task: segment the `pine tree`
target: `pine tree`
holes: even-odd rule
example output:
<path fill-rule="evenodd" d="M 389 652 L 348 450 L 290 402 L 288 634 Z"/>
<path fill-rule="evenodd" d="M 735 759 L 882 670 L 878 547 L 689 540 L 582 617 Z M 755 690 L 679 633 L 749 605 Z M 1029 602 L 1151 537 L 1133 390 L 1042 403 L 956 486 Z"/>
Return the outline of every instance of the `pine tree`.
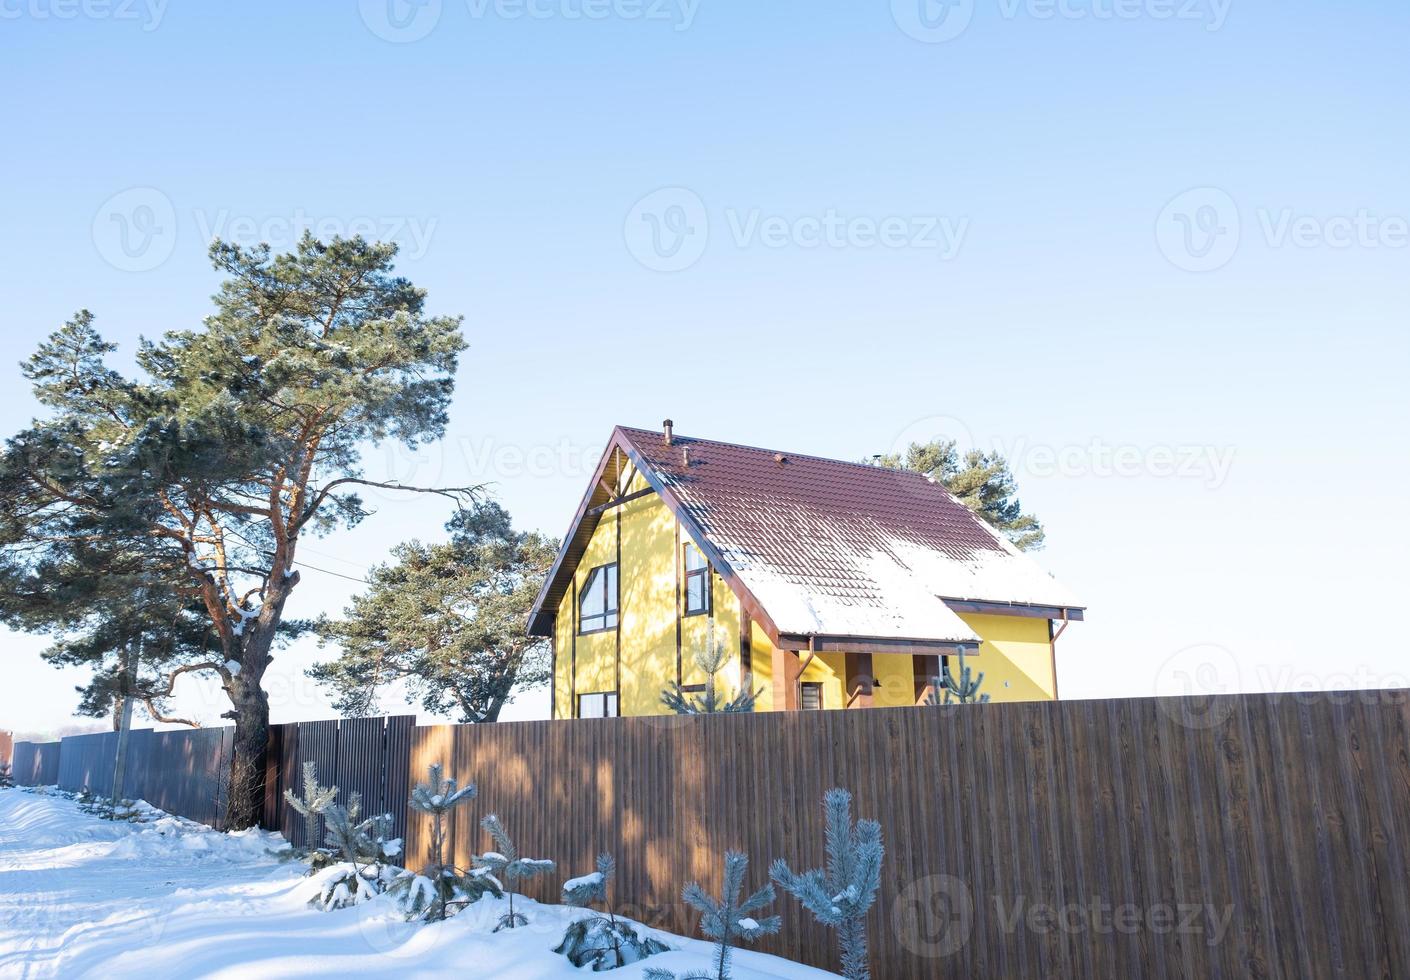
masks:
<path fill-rule="evenodd" d="M 322 787 L 318 784 L 316 762 L 309 760 L 302 765 L 302 797 L 296 796 L 290 788 L 284 789 L 284 797 L 287 804 L 305 818 L 305 846 L 311 851 L 316 848 L 320 839 L 319 830 L 319 820 L 336 798 L 338 790 L 336 786 Z"/>
<path fill-rule="evenodd" d="M 976 678 L 965 661 L 965 655 L 962 648 L 958 654 L 960 672 L 958 680 L 949 668 L 948 657 L 942 659 L 942 673 L 940 677 L 931 677 L 930 688 L 923 703 L 929 706 L 935 706 L 952 703 L 952 700 L 961 703 L 989 703 L 990 694 L 978 694 L 984 679 L 984 673 L 980 672 Z M 943 701 L 939 692 L 943 690 Z"/>
<path fill-rule="evenodd" d="M 687 694 L 678 682 L 673 682 L 671 688 L 663 692 L 661 702 L 677 714 L 742 713 L 753 712 L 758 695 L 763 691 L 751 691 L 752 675 L 747 673 L 742 676 L 740 693 L 732 698 L 725 698 L 720 693 L 717 676 L 727 662 L 729 654 L 724 642 L 716 642 L 714 621 L 712 617 L 707 626 L 707 634 L 704 646 L 696 649 L 693 654 L 693 662 L 706 676 L 705 689 L 699 697 Z"/>
<path fill-rule="evenodd" d="M 709 896 L 698 883 L 692 882 L 683 889 L 682 900 L 702 913 L 701 932 L 717 942 L 711 971 L 692 971 L 682 976 L 679 980 L 730 980 L 730 959 L 734 945 L 738 940 L 753 941 L 762 936 L 777 933 L 783 924 L 779 915 L 756 920 L 752 915 L 775 901 L 776 896 L 772 884 L 767 884 L 744 900 L 739 901 L 748 864 L 748 855 L 730 850 L 724 856 L 724 885 L 719 899 Z M 649 969 L 644 973 L 645 980 L 676 980 L 669 971 Z"/>
<path fill-rule="evenodd" d="M 346 805 L 328 804 L 323 813 L 326 829 L 325 843 L 331 849 L 331 857 L 341 857 L 342 863 L 327 869 L 320 881 L 320 894 L 310 903 L 327 911 L 365 902 L 385 891 L 399 876 L 388 863 L 393 854 L 400 851 L 400 841 L 389 841 L 387 837 L 392 825 L 392 814 L 380 814 L 361 819 L 362 798 L 359 792 L 353 790 Z"/>
<path fill-rule="evenodd" d="M 322 645 L 337 646 L 340 655 L 308 671 L 335 696 L 335 706 L 345 715 L 376 714 L 376 692 L 401 681 L 429 714 L 457 714 L 464 723 L 495 722 L 515 687 L 529 689 L 546 683 L 549 677 L 548 641 L 527 636 L 523 627 L 544 576 L 556 556 L 557 543 L 536 533 L 515 531 L 508 512 L 494 502 L 482 502 L 458 514 L 446 527 L 453 533 L 450 544 L 426 545 L 412 540 L 393 549 L 394 563 L 375 567 L 369 575 L 370 589 L 354 598 L 340 620 L 322 619 L 315 627 Z"/>
<path fill-rule="evenodd" d="M 770 876 L 779 886 L 799 900 L 821 924 L 837 930 L 840 959 L 846 980 L 870 980 L 865 918 L 875 900 L 884 852 L 880 825 L 874 820 L 862 820 L 853 825 L 851 818 L 851 795 L 846 790 L 835 788 L 825 793 L 827 868 L 794 873 L 781 858 L 771 865 Z"/>
<path fill-rule="evenodd" d="M 594 914 L 576 920 L 569 925 L 561 942 L 553 951 L 565 956 L 578 968 L 591 964 L 594 972 L 618 968 L 668 950 L 667 946 L 656 939 L 639 935 L 628 923 L 616 919 L 609 897 L 609 888 L 616 871 L 615 861 L 611 854 L 604 853 L 597 856 L 594 872 L 564 883 L 562 887 L 562 904 L 578 908 L 588 908 L 601 901 L 607 914 Z"/>
<path fill-rule="evenodd" d="M 485 852 L 476 859 L 476 866 L 485 871 L 501 884 L 509 900 L 508 911 L 500 919 L 494 930 L 511 929 L 527 924 L 527 917 L 514 911 L 515 885 L 521 880 L 555 871 L 555 864 L 552 860 L 523 858 L 496 814 L 490 814 L 482 818 L 481 825 L 496 844 L 499 850 Z"/>
<path fill-rule="evenodd" d="M 14 786 L 11 765 L 8 761 L 0 762 L 0 788 L 10 788 Z"/>
<path fill-rule="evenodd" d="M 209 249 L 213 265 L 227 277 L 215 299 L 215 311 L 196 329 L 173 331 L 138 348 L 139 380 L 126 379 L 103 363 L 112 348 L 96 331 L 86 311 L 43 345 L 24 369 L 38 400 L 54 411 L 5 443 L 0 466 L 0 596 L 16 581 L 31 596 L 53 579 L 45 569 L 83 570 L 92 547 L 115 553 L 157 551 L 151 570 L 167 594 L 197 605 L 209 626 L 212 655 L 186 668 L 218 677 L 235 723 L 225 826 L 239 830 L 256 824 L 262 811 L 270 709 L 263 681 L 285 629 L 285 605 L 300 582 L 297 549 L 304 537 L 354 525 L 370 513 L 355 492 L 360 487 L 439 493 L 464 504 L 477 489 L 420 487 L 364 479 L 359 468 L 368 446 L 392 439 L 413 446 L 444 433 L 462 339 L 459 318 L 425 315 L 425 293 L 391 271 L 397 247 L 353 238 L 321 242 L 307 234 L 289 255 L 217 242 Z M 90 598 L 75 590 L 49 617 L 56 629 L 87 614 Z"/>
<path fill-rule="evenodd" d="M 1020 551 L 1038 550 L 1044 545 L 1045 531 L 1035 515 L 1023 513 L 1022 506 L 1016 495 L 1016 483 L 1007 460 L 997 452 L 987 453 L 973 448 L 960 456 L 956 441 L 939 439 L 926 443 L 912 443 L 905 452 L 874 457 L 872 463 L 888 468 L 909 470 L 923 474 L 945 487 L 959 502 L 1001 533 Z"/>
<path fill-rule="evenodd" d="M 447 859 L 447 819 L 454 808 L 475 799 L 477 792 L 473 782 L 461 787 L 455 777 L 446 777 L 440 762 L 428 766 L 428 780 L 413 788 L 409 802 L 412 809 L 430 816 L 432 823 L 429 861 L 420 874 L 408 871 L 399 876 L 393 888 L 402 909 L 409 919 L 444 920 L 451 907 L 470 903 L 489 893 L 498 897 L 503 893 L 489 875 L 473 871 L 462 875 Z"/>

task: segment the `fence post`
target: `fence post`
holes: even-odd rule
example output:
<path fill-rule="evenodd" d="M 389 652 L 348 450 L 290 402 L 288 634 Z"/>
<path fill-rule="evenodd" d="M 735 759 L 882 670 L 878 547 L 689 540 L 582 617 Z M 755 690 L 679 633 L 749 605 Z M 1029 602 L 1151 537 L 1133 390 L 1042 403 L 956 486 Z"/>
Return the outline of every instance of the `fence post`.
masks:
<path fill-rule="evenodd" d="M 132 723 L 134 694 L 142 646 L 139 638 L 135 651 L 129 643 L 126 668 L 124 672 L 123 693 L 123 705 L 120 728 L 118 734 L 111 798 L 111 810 L 108 819 L 115 819 L 117 809 L 122 795 Z"/>

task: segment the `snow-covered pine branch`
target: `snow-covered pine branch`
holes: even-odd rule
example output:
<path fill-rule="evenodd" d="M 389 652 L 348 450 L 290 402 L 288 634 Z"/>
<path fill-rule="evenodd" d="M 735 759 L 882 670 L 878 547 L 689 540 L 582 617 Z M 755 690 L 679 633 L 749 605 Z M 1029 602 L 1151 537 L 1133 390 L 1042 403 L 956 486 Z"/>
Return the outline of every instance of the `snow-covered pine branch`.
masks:
<path fill-rule="evenodd" d="M 552 860 L 522 857 L 496 814 L 487 814 L 481 821 L 482 828 L 488 833 L 499 849 L 486 852 L 475 859 L 476 866 L 486 871 L 501 882 L 509 899 L 509 909 L 500 919 L 494 930 L 511 929 L 527 924 L 527 917 L 514 911 L 515 885 L 521 880 L 553 872 L 556 866 Z"/>
<path fill-rule="evenodd" d="M 845 789 L 835 788 L 825 793 L 827 868 L 794 873 L 783 859 L 775 860 L 769 871 L 772 879 L 804 905 L 820 923 L 836 930 L 843 973 L 847 980 L 870 980 L 865 917 L 875 901 L 884 853 L 880 824 L 873 820 L 862 820 L 853 825 L 851 817 L 851 795 Z"/>
<path fill-rule="evenodd" d="M 593 873 L 566 881 L 562 886 L 562 904 L 585 909 L 598 902 L 604 903 L 606 914 L 595 913 L 576 920 L 569 926 L 554 952 L 563 955 L 578 968 L 590 965 L 594 972 L 612 969 L 634 963 L 658 953 L 667 951 L 669 947 L 652 937 L 640 935 L 629 923 L 616 919 L 610 903 L 608 889 L 616 870 L 615 860 L 611 854 L 605 852 L 597 856 Z"/>

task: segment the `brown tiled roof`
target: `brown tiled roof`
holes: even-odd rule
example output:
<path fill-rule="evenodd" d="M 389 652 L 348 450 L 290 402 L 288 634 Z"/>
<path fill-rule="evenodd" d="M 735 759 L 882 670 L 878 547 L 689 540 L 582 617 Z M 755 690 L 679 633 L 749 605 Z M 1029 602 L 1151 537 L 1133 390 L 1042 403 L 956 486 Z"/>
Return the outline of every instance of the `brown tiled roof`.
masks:
<path fill-rule="evenodd" d="M 631 455 L 687 526 L 715 556 L 727 578 L 736 578 L 783 634 L 972 641 L 977 637 L 942 599 L 1081 608 L 1071 595 L 1034 563 L 932 481 L 920 474 L 676 435 L 669 445 L 660 431 L 618 427 L 613 442 Z M 597 501 L 589 491 L 554 575 L 571 574 L 577 540 L 592 533 L 581 519 Z M 549 582 L 544 592 L 561 595 Z"/>
<path fill-rule="evenodd" d="M 768 611 L 782 632 L 968 640 L 973 634 L 937 598 L 1077 607 L 1075 600 L 1031 560 L 976 517 L 939 484 L 913 472 L 680 436 L 668 445 L 659 431 L 626 428 L 619 430 L 644 463 L 669 487 L 681 506 Z"/>

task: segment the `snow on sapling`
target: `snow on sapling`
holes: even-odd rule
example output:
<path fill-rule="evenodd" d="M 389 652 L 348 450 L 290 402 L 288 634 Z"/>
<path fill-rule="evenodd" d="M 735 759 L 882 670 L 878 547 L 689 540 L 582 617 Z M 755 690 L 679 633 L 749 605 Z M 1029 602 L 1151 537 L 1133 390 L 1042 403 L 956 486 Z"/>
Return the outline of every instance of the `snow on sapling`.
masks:
<path fill-rule="evenodd" d="M 474 902 L 488 892 L 499 898 L 502 893 L 494 880 L 477 869 L 464 875 L 446 860 L 447 818 L 454 808 L 475 798 L 477 789 L 472 782 L 460 787 L 455 777 L 445 777 L 441 763 L 428 766 L 428 780 L 412 789 L 409 805 L 412 809 L 428 815 L 432 823 L 429 860 L 419 875 L 409 870 L 400 874 L 391 889 L 407 919 L 443 920 L 451 907 Z"/>
<path fill-rule="evenodd" d="M 729 966 L 732 950 L 737 940 L 753 941 L 762 936 L 777 933 L 783 923 L 778 915 L 756 920 L 752 915 L 776 900 L 773 884 L 767 884 L 741 902 L 740 897 L 748 864 L 748 855 L 730 850 L 724 856 L 724 885 L 719 900 L 707 895 L 697 882 L 692 882 L 683 889 L 682 899 L 702 913 L 701 932 L 717 942 L 710 971 L 691 971 L 681 976 L 679 980 L 730 980 Z M 648 967 L 643 976 L 645 980 L 677 980 L 672 972 Z"/>
<path fill-rule="evenodd" d="M 525 916 L 514 911 L 515 885 L 518 881 L 554 871 L 555 865 L 552 860 L 524 858 L 520 856 L 516 846 L 507 833 L 497 815 L 489 814 L 482 819 L 481 826 L 490 836 L 500 850 L 486 852 L 475 859 L 477 868 L 485 872 L 501 884 L 509 899 L 509 907 L 507 913 L 501 917 L 493 932 L 527 925 L 528 921 Z"/>
<path fill-rule="evenodd" d="M 0 762 L 0 788 L 10 788 L 14 786 L 10 763 L 6 762 Z"/>
<path fill-rule="evenodd" d="M 323 814 L 327 829 L 325 842 L 341 861 L 326 868 L 319 878 L 319 892 L 309 904 L 327 911 L 359 904 L 382 894 L 398 879 L 399 871 L 389 863 L 401 850 L 401 840 L 387 838 L 392 826 L 392 814 L 380 814 L 361 820 L 361 793 L 353 791 L 346 807 L 335 804 L 328 805 Z"/>
<path fill-rule="evenodd" d="M 794 873 L 783 859 L 776 860 L 769 871 L 772 879 L 807 908 L 820 923 L 836 930 L 843 975 L 848 980 L 870 980 L 865 917 L 875 901 L 884 852 L 880 824 L 872 820 L 862 820 L 853 825 L 851 817 L 851 795 L 845 789 L 835 788 L 825 793 L 827 868 Z"/>
<path fill-rule="evenodd" d="M 597 856 L 595 872 L 566 882 L 562 886 L 562 904 L 578 908 L 588 908 L 600 901 L 607 914 L 595 913 L 576 920 L 570 924 L 561 943 L 553 951 L 565 956 L 578 968 L 590 964 L 595 973 L 634 963 L 654 954 L 667 951 L 669 947 L 654 938 L 640 936 L 630 924 L 616 919 L 608 895 L 609 885 L 615 874 L 615 862 L 611 854 L 604 853 Z"/>
<path fill-rule="evenodd" d="M 320 817 L 336 799 L 338 790 L 337 786 L 323 787 L 318 784 L 316 763 L 311 760 L 304 763 L 302 769 L 302 797 L 296 796 L 291 789 L 284 789 L 284 797 L 287 804 L 305 818 L 305 847 L 311 856 L 317 855 Z M 316 857 L 313 862 L 315 867 L 320 865 Z"/>
<path fill-rule="evenodd" d="M 707 625 L 707 633 L 704 646 L 696 649 L 691 657 L 706 678 L 702 696 L 689 696 L 678 682 L 673 682 L 670 689 L 662 692 L 661 703 L 676 714 L 687 715 L 717 713 L 744 713 L 753 712 L 758 695 L 762 690 L 752 691 L 752 675 L 746 672 L 741 679 L 741 692 L 733 698 L 725 698 L 720 692 L 716 677 L 728 660 L 729 652 L 724 642 L 716 642 L 713 617 Z"/>

